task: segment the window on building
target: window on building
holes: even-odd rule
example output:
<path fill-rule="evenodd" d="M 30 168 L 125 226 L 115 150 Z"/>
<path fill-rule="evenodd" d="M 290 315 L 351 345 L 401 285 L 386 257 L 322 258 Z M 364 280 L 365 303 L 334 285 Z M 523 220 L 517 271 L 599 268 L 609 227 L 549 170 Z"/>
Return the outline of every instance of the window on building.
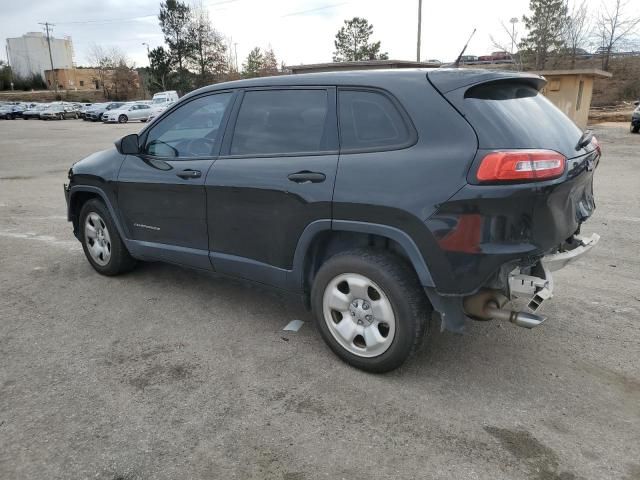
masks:
<path fill-rule="evenodd" d="M 584 82 L 585 81 L 581 80 L 579 82 L 577 98 L 576 105 L 576 111 L 580 110 L 582 101 L 583 91 L 584 86 Z"/>
<path fill-rule="evenodd" d="M 79 84 L 82 88 L 84 86 L 84 82 L 85 81 L 81 80 L 80 79 Z"/>

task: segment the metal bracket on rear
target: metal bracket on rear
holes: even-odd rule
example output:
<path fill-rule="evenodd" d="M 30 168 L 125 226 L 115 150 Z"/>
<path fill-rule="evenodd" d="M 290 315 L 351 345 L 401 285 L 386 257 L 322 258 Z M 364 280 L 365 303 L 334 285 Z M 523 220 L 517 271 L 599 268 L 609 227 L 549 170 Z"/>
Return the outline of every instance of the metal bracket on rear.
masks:
<path fill-rule="evenodd" d="M 509 276 L 509 287 L 512 297 L 518 298 L 523 297 L 530 297 L 527 307 L 533 312 L 537 311 L 545 300 L 553 297 L 553 279 L 549 270 L 543 263 L 542 266 L 544 278 L 520 273 L 520 269 L 515 269 Z"/>

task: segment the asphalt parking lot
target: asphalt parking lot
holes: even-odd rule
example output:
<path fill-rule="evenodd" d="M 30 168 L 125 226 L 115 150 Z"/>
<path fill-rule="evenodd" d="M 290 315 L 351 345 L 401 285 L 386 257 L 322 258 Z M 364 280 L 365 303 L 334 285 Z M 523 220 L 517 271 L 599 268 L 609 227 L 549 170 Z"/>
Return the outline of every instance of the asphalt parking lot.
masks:
<path fill-rule="evenodd" d="M 0 121 L 0 479 L 319 479 L 517 479 L 545 480 L 640 479 L 640 135 L 629 135 L 627 124 L 605 124 L 594 127 L 605 152 L 594 184 L 598 209 L 583 230 L 602 234 L 602 241 L 590 255 L 556 274 L 556 296 L 543 310 L 550 320 L 530 332 L 504 322 L 470 323 L 464 337 L 433 330 L 419 354 L 401 369 L 386 375 L 365 374 L 340 362 L 324 345 L 307 312 L 293 301 L 256 288 L 159 263 L 143 265 L 130 274 L 116 278 L 101 277 L 92 270 L 66 221 L 62 186 L 69 166 L 91 152 L 110 147 L 117 137 L 141 129 L 142 124 L 104 125 L 72 120 L 53 122 Z M 298 332 L 283 332 L 283 327 L 294 318 L 306 322 Z"/>

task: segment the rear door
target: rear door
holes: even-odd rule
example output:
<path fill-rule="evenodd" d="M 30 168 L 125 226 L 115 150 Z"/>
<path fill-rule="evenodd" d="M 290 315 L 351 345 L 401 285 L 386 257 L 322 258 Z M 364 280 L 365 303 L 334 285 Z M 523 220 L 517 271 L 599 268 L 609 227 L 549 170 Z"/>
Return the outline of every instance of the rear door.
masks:
<path fill-rule="evenodd" d="M 338 158 L 338 151 L 335 89 L 324 87 L 281 87 L 265 89 L 248 89 L 238 101 L 223 143 L 223 153 L 210 171 L 206 179 L 209 246 L 214 266 L 217 271 L 278 285 L 284 280 L 285 270 L 291 270 L 295 248 L 304 229 L 315 220 L 331 220 L 331 203 Z"/>
<path fill-rule="evenodd" d="M 130 238 L 151 256 L 197 267 L 210 268 L 208 256 L 208 237 L 206 223 L 206 204 L 204 182 L 208 171 L 218 154 L 223 131 L 235 93 L 222 92 L 197 97 L 183 104 L 149 128 L 141 138 L 143 154 L 126 156 L 118 177 L 118 202 Z"/>

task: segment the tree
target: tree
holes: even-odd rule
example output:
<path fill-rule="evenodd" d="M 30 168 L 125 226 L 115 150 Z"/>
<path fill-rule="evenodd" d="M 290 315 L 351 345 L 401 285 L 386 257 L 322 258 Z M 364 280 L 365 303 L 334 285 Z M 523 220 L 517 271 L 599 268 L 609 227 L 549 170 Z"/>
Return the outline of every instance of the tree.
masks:
<path fill-rule="evenodd" d="M 355 17 L 350 20 L 345 20 L 343 25 L 337 33 L 334 42 L 335 50 L 333 57 L 333 62 L 353 61 L 383 59 L 388 59 L 388 53 L 380 53 L 381 46 L 380 41 L 376 42 L 369 42 L 370 38 L 373 33 L 373 26 L 365 18 Z"/>
<path fill-rule="evenodd" d="M 512 18 L 510 22 L 512 23 L 511 29 L 502 21 L 500 22 L 503 31 L 506 36 L 506 42 L 504 38 L 499 39 L 493 35 L 490 35 L 490 39 L 493 47 L 500 51 L 508 52 L 514 62 L 519 70 L 522 70 L 523 58 L 522 54 L 517 54 L 514 50 L 514 46 L 518 45 L 518 39 L 519 33 L 515 26 L 517 22 L 517 18 Z"/>
<path fill-rule="evenodd" d="M 260 76 L 267 76 L 276 75 L 278 72 L 278 61 L 273 50 L 269 45 L 269 48 L 265 50 L 263 57 L 261 69 Z"/>
<path fill-rule="evenodd" d="M 632 38 L 637 31 L 640 24 L 640 16 L 632 16 L 627 13 L 627 9 L 629 5 L 629 0 L 613 0 L 613 4 L 603 3 L 602 8 L 598 15 L 596 23 L 596 32 L 601 43 L 599 49 L 602 53 L 602 69 L 608 71 L 611 53 L 619 44 L 623 44 Z"/>
<path fill-rule="evenodd" d="M 138 88 L 138 76 L 134 65 L 129 63 L 129 62 L 125 57 L 121 57 L 118 61 L 115 67 L 113 75 L 113 81 L 114 99 L 119 100 L 127 100 L 132 97 L 136 96 Z"/>
<path fill-rule="evenodd" d="M 96 71 L 96 75 L 92 80 L 97 81 L 103 92 L 103 94 L 107 99 L 109 94 L 108 90 L 107 77 L 112 69 L 115 67 L 115 56 L 121 56 L 120 52 L 112 50 L 107 50 L 101 46 L 94 43 L 89 46 L 89 53 L 87 57 L 90 64 Z"/>
<path fill-rule="evenodd" d="M 529 8 L 532 13 L 531 17 L 523 16 L 523 20 L 527 31 L 527 35 L 520 43 L 520 48 L 526 52 L 532 54 L 535 59 L 535 68 L 540 70 L 544 68 L 551 51 L 559 51 L 563 46 L 564 42 L 563 35 L 564 27 L 567 22 L 567 14 L 568 8 L 564 0 L 530 0 Z"/>
<path fill-rule="evenodd" d="M 212 26 L 206 9 L 201 6 L 194 11 L 189 28 L 190 36 L 192 38 L 194 45 L 192 57 L 192 61 L 199 75 L 197 82 L 200 86 L 220 80 L 228 71 L 228 61 L 226 55 L 226 47 L 222 35 L 215 30 Z"/>
<path fill-rule="evenodd" d="M 243 64 L 243 68 L 242 77 L 247 78 L 258 77 L 263 67 L 264 58 L 260 48 L 256 46 L 248 55 L 246 60 Z"/>
<path fill-rule="evenodd" d="M 591 28 L 588 14 L 588 10 L 586 0 L 579 4 L 575 2 L 568 17 L 563 36 L 567 52 L 571 60 L 571 68 L 574 68 L 578 50 L 587 42 Z"/>
<path fill-rule="evenodd" d="M 159 88 L 163 91 L 167 90 L 167 83 L 171 70 L 171 61 L 168 52 L 160 45 L 149 52 L 150 76 L 149 78 L 150 84 L 149 83 L 150 90 L 155 91 Z"/>
<path fill-rule="evenodd" d="M 179 74 L 186 69 L 186 63 L 188 58 L 192 55 L 194 48 L 194 44 L 192 39 L 189 34 L 189 29 L 191 18 L 191 8 L 186 4 L 176 0 L 168 0 L 160 4 L 159 22 L 167 44 L 172 62 L 177 69 Z"/>

